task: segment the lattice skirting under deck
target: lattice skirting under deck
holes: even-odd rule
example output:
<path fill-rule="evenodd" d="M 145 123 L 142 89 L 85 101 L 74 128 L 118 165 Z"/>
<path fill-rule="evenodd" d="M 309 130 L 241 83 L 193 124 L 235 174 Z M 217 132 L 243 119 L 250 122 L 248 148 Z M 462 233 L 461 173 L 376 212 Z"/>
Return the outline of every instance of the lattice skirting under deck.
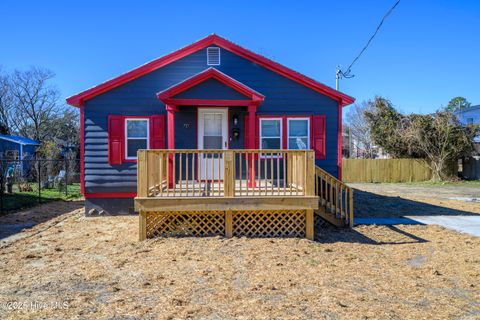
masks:
<path fill-rule="evenodd" d="M 146 212 L 146 238 L 152 238 L 160 236 L 200 236 L 223 235 L 225 234 L 225 215 L 224 211 L 199 212 L 195 211 L 188 212 Z"/>
<path fill-rule="evenodd" d="M 305 214 L 305 210 L 299 210 L 293 211 L 289 210 L 277 211 L 265 211 L 237 211 L 233 212 L 233 235 L 236 236 L 259 237 L 305 237 L 306 221 Z"/>
<path fill-rule="evenodd" d="M 140 212 L 140 239 L 167 236 L 210 236 L 214 235 L 229 236 L 266 237 L 305 237 L 307 228 L 307 210 L 260 210 L 256 211 L 223 211 L 153 212 Z"/>

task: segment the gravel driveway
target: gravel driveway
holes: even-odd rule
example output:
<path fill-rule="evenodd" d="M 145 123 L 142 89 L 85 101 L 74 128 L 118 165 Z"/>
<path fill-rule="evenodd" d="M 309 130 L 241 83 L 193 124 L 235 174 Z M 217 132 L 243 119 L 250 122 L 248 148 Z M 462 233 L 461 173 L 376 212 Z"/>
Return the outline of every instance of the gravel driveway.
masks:
<path fill-rule="evenodd" d="M 480 214 L 480 202 L 474 201 L 480 198 L 480 184 L 470 186 L 466 185 L 440 186 L 410 184 L 383 184 L 361 183 L 348 184 L 355 189 L 354 195 L 355 207 L 355 217 L 361 218 L 368 217 L 383 217 L 426 216 L 436 215 L 451 216 L 456 216 L 475 215 Z"/>

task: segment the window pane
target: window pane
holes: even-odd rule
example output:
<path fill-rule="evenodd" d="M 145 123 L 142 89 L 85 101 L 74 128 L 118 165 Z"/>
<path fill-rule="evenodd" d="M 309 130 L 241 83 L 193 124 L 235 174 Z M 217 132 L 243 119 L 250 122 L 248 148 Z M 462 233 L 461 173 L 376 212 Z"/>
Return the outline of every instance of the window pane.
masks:
<path fill-rule="evenodd" d="M 221 136 L 204 136 L 204 149 L 222 149 L 222 143 L 223 137 Z"/>
<path fill-rule="evenodd" d="M 205 114 L 204 115 L 204 135 L 209 136 L 222 136 L 222 114 L 216 113 L 207 113 Z"/>
<path fill-rule="evenodd" d="M 261 120 L 261 136 L 264 137 L 280 137 L 280 127 L 281 123 L 280 120 Z"/>
<path fill-rule="evenodd" d="M 146 138 L 147 136 L 148 128 L 147 130 L 148 121 L 146 120 L 127 120 L 127 137 L 135 137 Z"/>
<path fill-rule="evenodd" d="M 127 157 L 129 158 L 138 156 L 137 155 L 137 150 L 142 149 L 147 149 L 147 139 L 131 139 L 127 140 Z"/>
<path fill-rule="evenodd" d="M 298 149 L 303 150 L 308 148 L 308 139 L 306 138 L 289 138 L 289 142 L 288 149 Z"/>
<path fill-rule="evenodd" d="M 308 120 L 289 120 L 289 136 L 291 137 L 304 136 L 302 137 L 308 136 Z"/>
<path fill-rule="evenodd" d="M 262 137 L 261 142 L 262 149 L 281 149 L 280 138 L 263 138 Z"/>

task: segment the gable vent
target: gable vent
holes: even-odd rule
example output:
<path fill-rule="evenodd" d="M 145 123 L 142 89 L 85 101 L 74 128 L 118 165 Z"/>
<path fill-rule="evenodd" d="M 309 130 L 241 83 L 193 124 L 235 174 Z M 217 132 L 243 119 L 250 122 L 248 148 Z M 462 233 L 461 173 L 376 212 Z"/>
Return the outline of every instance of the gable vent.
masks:
<path fill-rule="evenodd" d="M 218 47 L 208 47 L 207 50 L 207 65 L 220 65 L 220 48 Z"/>

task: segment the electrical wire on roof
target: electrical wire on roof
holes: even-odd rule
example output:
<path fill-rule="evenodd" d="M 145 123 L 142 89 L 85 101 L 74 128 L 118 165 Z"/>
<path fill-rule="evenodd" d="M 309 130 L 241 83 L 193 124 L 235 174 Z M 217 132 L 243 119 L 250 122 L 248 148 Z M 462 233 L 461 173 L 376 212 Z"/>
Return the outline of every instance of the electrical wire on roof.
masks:
<path fill-rule="evenodd" d="M 368 47 L 378 33 L 387 17 L 391 14 L 396 7 L 397 7 L 401 0 L 397 0 L 396 2 L 391 8 L 383 17 L 380 22 L 372 36 L 369 39 L 358 55 L 357 55 L 345 71 L 342 71 L 340 67 L 337 67 L 337 73 L 336 71 L 337 81 L 337 90 L 338 88 L 338 80 L 341 78 L 351 78 L 355 76 L 351 73 L 351 69 Z"/>

